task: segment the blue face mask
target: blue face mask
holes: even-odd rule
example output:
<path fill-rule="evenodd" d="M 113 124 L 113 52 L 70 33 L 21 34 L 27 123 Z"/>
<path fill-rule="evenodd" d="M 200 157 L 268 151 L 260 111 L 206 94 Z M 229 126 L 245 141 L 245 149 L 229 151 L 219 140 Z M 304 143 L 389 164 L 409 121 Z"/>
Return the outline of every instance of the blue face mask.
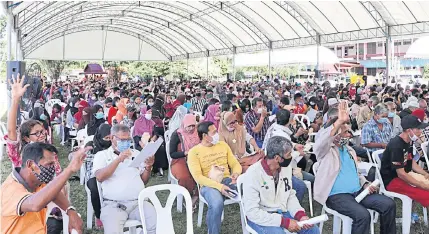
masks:
<path fill-rule="evenodd" d="M 389 121 L 387 118 L 380 118 L 377 122 L 381 124 L 386 123 Z"/>
<path fill-rule="evenodd" d="M 41 120 L 45 121 L 47 118 L 48 117 L 44 114 L 41 114 L 40 117 Z"/>
<path fill-rule="evenodd" d="M 120 153 L 125 151 L 129 149 L 131 146 L 131 141 L 127 140 L 119 140 L 121 141 L 117 141 L 117 148 Z"/>
<path fill-rule="evenodd" d="M 393 112 L 389 112 L 388 115 L 389 118 L 393 118 L 395 115 L 395 113 Z"/>
<path fill-rule="evenodd" d="M 98 112 L 95 114 L 96 119 L 100 119 L 104 118 L 104 113 Z"/>

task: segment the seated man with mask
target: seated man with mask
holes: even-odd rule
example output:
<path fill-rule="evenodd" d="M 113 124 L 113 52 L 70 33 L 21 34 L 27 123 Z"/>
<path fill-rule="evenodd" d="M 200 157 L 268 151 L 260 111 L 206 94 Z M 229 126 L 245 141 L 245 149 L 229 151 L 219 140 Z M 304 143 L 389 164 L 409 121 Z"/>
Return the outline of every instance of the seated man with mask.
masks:
<path fill-rule="evenodd" d="M 138 156 L 139 151 L 130 149 L 132 142 L 129 126 L 118 124 L 113 126 L 111 130 L 112 141 L 112 146 L 106 150 L 100 151 L 94 156 L 93 169 L 97 181 L 101 183 L 103 202 L 101 210 L 100 218 L 103 224 L 105 234 L 112 234 L 123 233 L 124 225 L 127 219 L 141 220 L 138 204 L 138 195 L 144 188 L 150 177 L 152 166 L 154 162 L 154 156 L 149 158 L 138 168 L 129 166 L 134 157 Z M 156 234 L 156 212 L 152 204 L 145 201 L 144 204 L 145 220 L 148 233 Z"/>
<path fill-rule="evenodd" d="M 212 122 L 208 121 L 199 124 L 197 128 L 197 132 L 200 139 L 201 143 L 193 147 L 188 154 L 188 164 L 189 170 L 194 179 L 201 187 L 200 193 L 208 203 L 207 220 L 208 232 L 211 234 L 217 234 L 221 233 L 221 218 L 223 211 L 225 197 L 231 197 L 231 190 L 237 190 L 236 185 L 236 180 L 242 171 L 242 167 L 232 152 L 227 143 L 219 140 L 219 135 L 216 128 Z"/>
<path fill-rule="evenodd" d="M 355 199 L 358 194 L 371 185 L 366 179 L 358 174 L 357 166 L 357 158 L 355 152 L 347 143 L 352 136 L 350 126 L 347 124 L 350 122 L 347 104 L 347 102 L 343 102 L 339 105 L 338 116 L 327 123 L 325 127 L 319 133 L 313 148 L 319 162 L 315 166 L 315 170 L 316 174 L 314 186 L 314 199 L 321 204 L 327 204 L 325 205 L 339 213 L 350 217 L 353 221 L 351 234 L 368 234 L 370 230 L 371 218 L 370 214 L 367 209 L 372 209 L 379 213 L 381 218 L 380 233 L 385 234 L 396 234 L 396 228 L 395 223 L 396 207 L 395 202 L 386 196 L 374 193 L 377 189 L 371 186 L 369 190 L 371 194 L 366 196 L 359 204 Z"/>
<path fill-rule="evenodd" d="M 369 152 L 371 153 L 377 150 L 384 149 L 386 148 L 387 144 L 390 140 L 393 132 L 392 125 L 387 117 L 389 112 L 387 108 L 384 104 L 378 104 L 374 109 L 374 114 L 372 118 L 363 126 L 361 136 L 361 143 L 364 147 L 368 148 Z"/>
<path fill-rule="evenodd" d="M 319 230 L 316 226 L 305 225 L 301 228 L 296 222 L 309 219 L 304 210 L 301 206 L 295 194 L 292 184 L 292 167 L 289 166 L 292 160 L 292 144 L 287 138 L 280 136 L 272 136 L 267 144 L 266 151 L 266 157 L 253 165 L 248 169 L 245 175 L 246 179 L 243 185 L 243 203 L 249 226 L 258 233 L 284 234 L 286 229 L 290 232 L 302 234 L 318 234 Z"/>
<path fill-rule="evenodd" d="M 75 209 L 69 202 L 65 194 L 61 191 L 68 180 L 73 174 L 79 170 L 85 158 L 85 151 L 89 149 L 81 149 L 74 153 L 75 156 L 68 166 L 60 174 L 55 177 L 55 156 L 58 152 L 54 146 L 48 144 L 36 142 L 26 145 L 22 151 L 22 166 L 15 168 L 2 184 L 0 189 L 1 197 L 1 233 L 6 234 L 44 234 L 47 232 L 46 228 L 46 215 L 48 203 L 53 202 L 66 212 L 69 217 L 69 229 L 75 229 L 80 234 L 82 233 L 82 221 Z"/>

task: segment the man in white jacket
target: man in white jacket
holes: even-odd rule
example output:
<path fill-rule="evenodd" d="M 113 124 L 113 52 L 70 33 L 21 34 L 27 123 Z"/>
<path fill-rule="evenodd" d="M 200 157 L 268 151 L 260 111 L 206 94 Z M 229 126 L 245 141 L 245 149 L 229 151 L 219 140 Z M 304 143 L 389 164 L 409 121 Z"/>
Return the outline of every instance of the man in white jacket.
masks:
<path fill-rule="evenodd" d="M 296 222 L 306 220 L 309 218 L 299 203 L 292 186 L 292 168 L 290 165 L 291 159 L 292 145 L 290 141 L 284 137 L 278 136 L 274 136 L 269 141 L 266 148 L 266 157 L 253 165 L 246 172 L 246 180 L 243 186 L 243 198 L 245 212 L 247 217 L 249 226 L 254 229 L 257 233 L 284 234 L 286 229 L 290 232 L 295 232 L 301 234 L 318 234 L 319 230 L 316 226 L 305 225 L 301 228 Z"/>

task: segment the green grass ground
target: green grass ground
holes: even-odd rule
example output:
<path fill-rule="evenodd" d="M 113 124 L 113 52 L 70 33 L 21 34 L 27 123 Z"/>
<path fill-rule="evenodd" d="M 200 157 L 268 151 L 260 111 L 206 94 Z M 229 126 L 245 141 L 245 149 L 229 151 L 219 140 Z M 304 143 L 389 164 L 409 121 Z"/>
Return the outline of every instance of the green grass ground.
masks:
<path fill-rule="evenodd" d="M 234 234 L 241 233 L 241 227 L 239 206 L 235 203 L 234 205 L 230 205 L 225 208 L 225 216 L 222 226 L 222 233 L 229 234 Z M 78 210 L 81 214 L 86 228 L 86 208 L 87 196 L 84 187 L 77 181 L 71 181 L 71 199 L 72 203 Z M 186 224 L 185 213 L 177 213 L 175 205 L 172 213 L 176 234 L 184 234 L 186 231 Z M 207 207 L 205 207 L 202 227 L 197 227 L 197 212 L 193 213 L 194 233 L 203 234 L 207 233 L 207 228 L 205 222 Z M 1 181 L 3 182 L 10 173 L 11 169 L 10 161 L 5 156 L 1 164 Z M 56 145 L 60 152 L 59 154 L 60 162 L 63 168 L 68 165 L 68 161 L 67 157 L 70 150 L 56 143 Z M 428 229 L 421 223 L 412 224 L 411 231 L 412 234 L 426 234 Z M 148 186 L 167 183 L 166 175 L 164 178 L 152 177 L 149 182 Z M 330 220 L 325 223 L 323 233 L 332 233 L 332 216 L 330 216 Z M 320 215 L 322 206 L 313 200 L 314 211 L 314 215 Z M 169 194 L 161 192 L 158 195 L 163 205 L 164 204 Z M 102 234 L 103 232 L 99 230 L 87 230 L 85 227 L 84 232 L 86 234 Z M 422 211 L 421 206 L 415 203 L 413 209 L 422 216 Z M 303 207 L 309 212 L 308 197 L 306 196 L 303 202 Z M 401 217 L 400 202 L 397 202 L 397 217 Z M 402 233 L 400 224 L 397 224 L 398 234 Z M 375 232 L 379 234 L 379 225 L 376 224 Z"/>

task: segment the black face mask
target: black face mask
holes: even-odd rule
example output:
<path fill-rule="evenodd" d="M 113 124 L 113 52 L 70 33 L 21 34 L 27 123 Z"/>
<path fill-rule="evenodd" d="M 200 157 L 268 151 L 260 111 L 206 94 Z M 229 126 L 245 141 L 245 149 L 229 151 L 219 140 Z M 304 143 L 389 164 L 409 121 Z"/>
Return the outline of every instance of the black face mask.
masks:
<path fill-rule="evenodd" d="M 283 157 L 283 162 L 279 163 L 280 167 L 288 167 L 292 160 L 292 157 L 288 159 L 284 159 Z"/>

